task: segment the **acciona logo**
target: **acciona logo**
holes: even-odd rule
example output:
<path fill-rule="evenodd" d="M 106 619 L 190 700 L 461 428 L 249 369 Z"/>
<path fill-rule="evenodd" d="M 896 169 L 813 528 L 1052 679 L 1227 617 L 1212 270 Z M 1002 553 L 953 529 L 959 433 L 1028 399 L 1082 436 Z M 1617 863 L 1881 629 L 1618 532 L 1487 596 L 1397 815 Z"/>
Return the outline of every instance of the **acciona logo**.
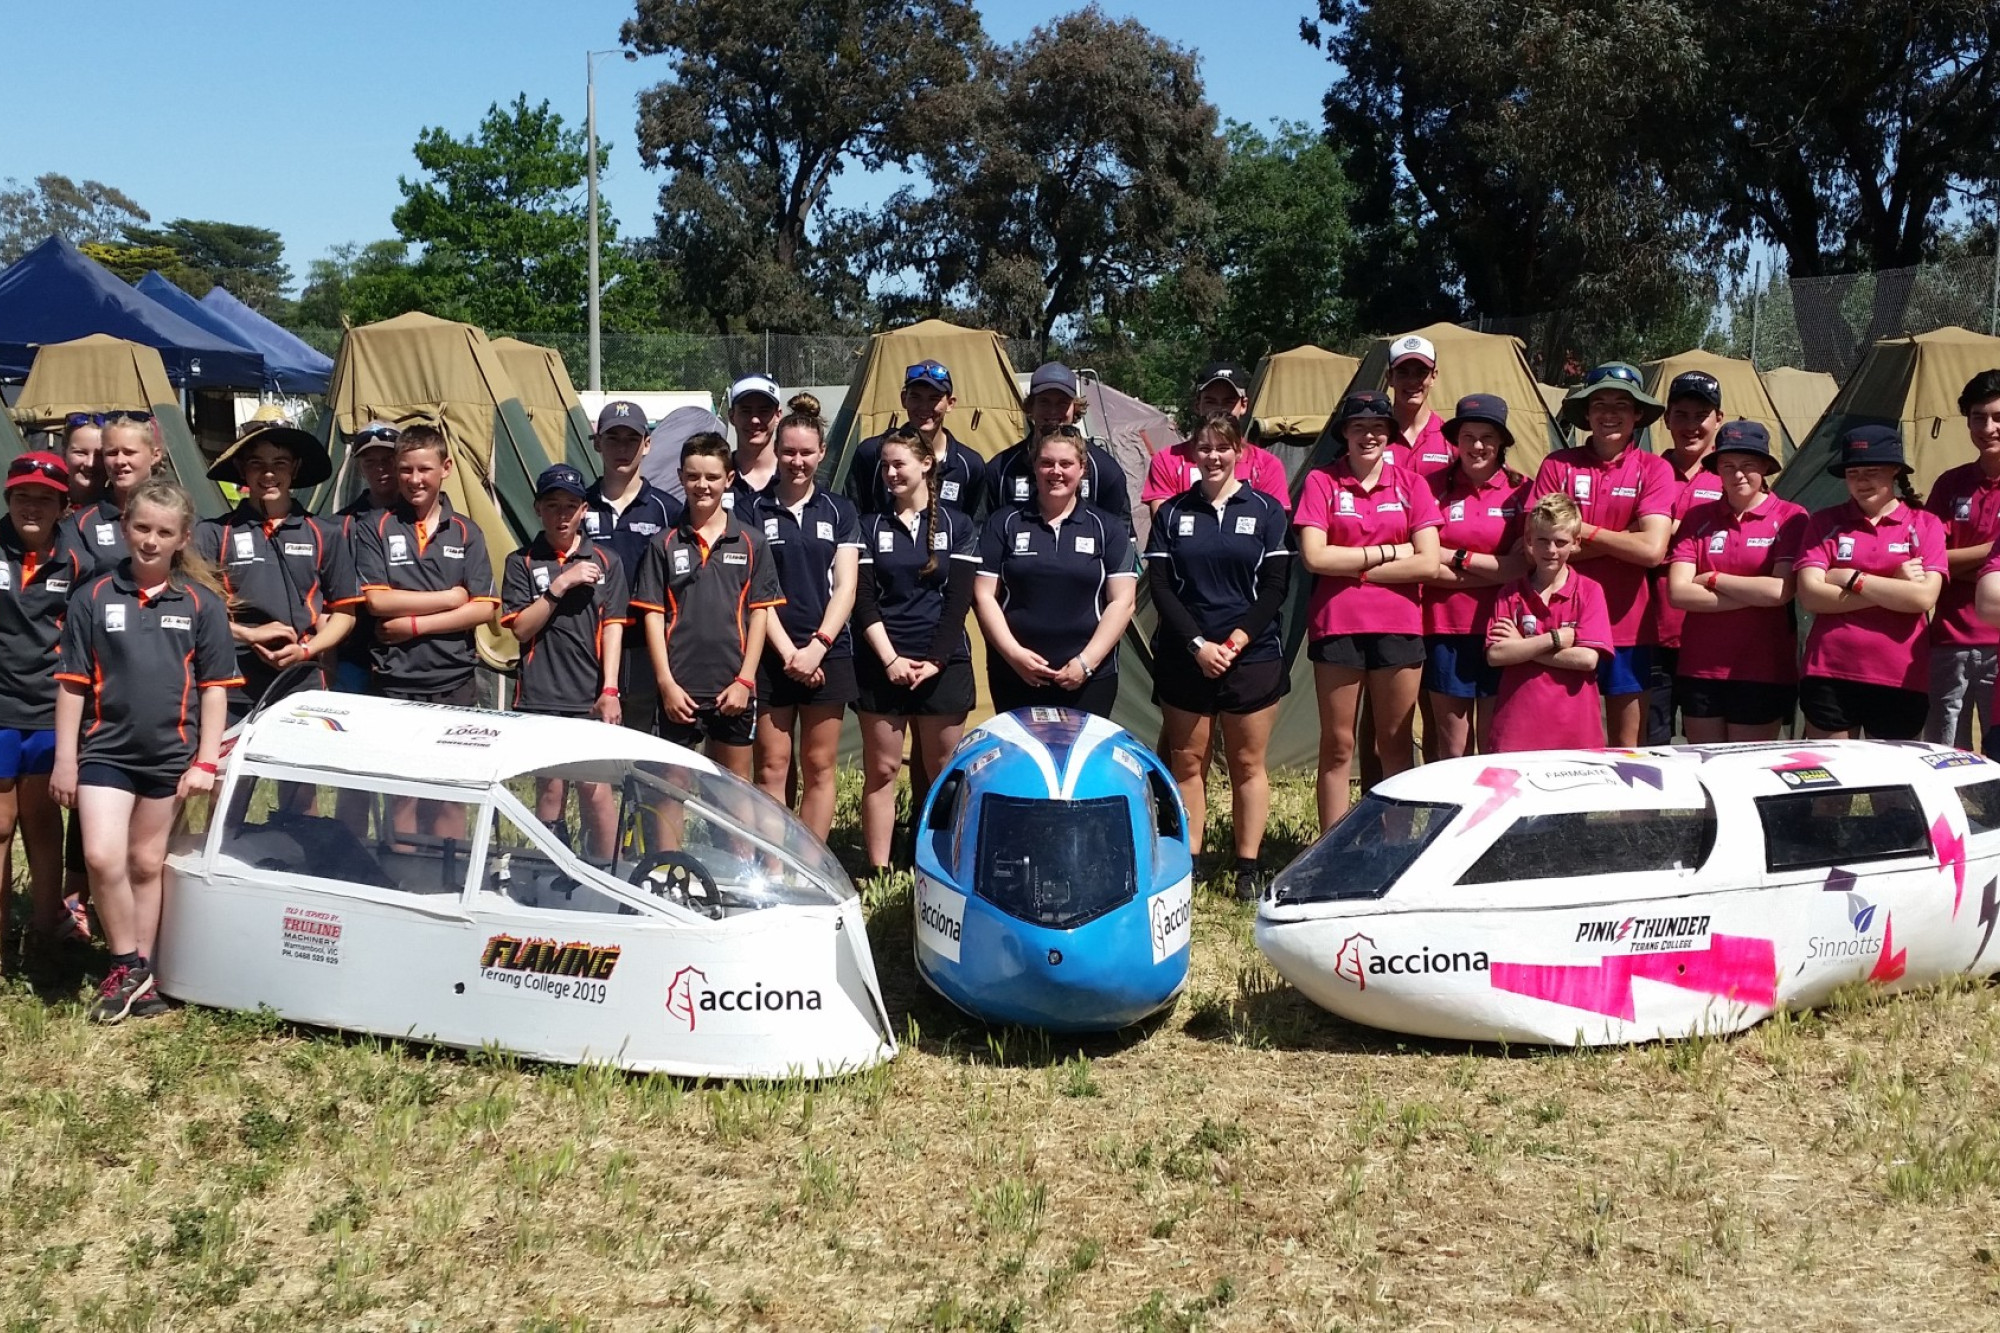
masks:
<path fill-rule="evenodd" d="M 759 1015 L 805 1011 L 819 1012 L 824 1006 L 820 989 L 769 987 L 759 980 L 748 986 L 712 985 L 703 969 L 688 965 L 675 972 L 668 988 L 665 1009 L 668 1014 L 686 1023 L 688 1032 L 696 1031 L 700 1022 L 712 1015 Z"/>
<path fill-rule="evenodd" d="M 1342 979 L 1365 991 L 1372 980 L 1387 976 L 1411 976 L 1483 972 L 1491 970 L 1488 955 L 1485 950 L 1444 950 L 1422 945 L 1413 950 L 1381 952 L 1370 936 L 1355 934 L 1344 940 L 1336 954 L 1334 972 Z"/>

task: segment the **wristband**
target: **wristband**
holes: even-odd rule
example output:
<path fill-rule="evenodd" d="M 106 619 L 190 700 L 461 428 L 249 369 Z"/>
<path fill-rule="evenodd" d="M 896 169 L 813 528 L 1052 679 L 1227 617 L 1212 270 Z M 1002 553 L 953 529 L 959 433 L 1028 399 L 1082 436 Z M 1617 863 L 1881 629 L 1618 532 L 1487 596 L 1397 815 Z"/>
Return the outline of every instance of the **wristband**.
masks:
<path fill-rule="evenodd" d="M 612 684 L 612 686 L 605 686 L 600 692 L 600 697 L 610 696 L 611 697 L 620 697 L 620 688 Z"/>
<path fill-rule="evenodd" d="M 1719 578 L 1719 572 L 1710 572 L 1706 577 L 1704 581 L 1704 586 L 1712 593 L 1717 592 L 1717 582 Z"/>
<path fill-rule="evenodd" d="M 1559 652 L 1563 649 L 1560 640 L 1560 631 L 1559 627 L 1550 631 L 1549 637 L 1551 638 L 1552 650 Z"/>
<path fill-rule="evenodd" d="M 197 759 L 189 767 L 208 773 L 211 777 L 217 775 L 218 771 L 217 765 L 213 762 Z"/>
<path fill-rule="evenodd" d="M 412 638 L 420 637 L 417 615 L 410 615 L 409 620 L 410 630 Z"/>
<path fill-rule="evenodd" d="M 1454 555 L 1450 563 L 1453 570 L 1462 573 L 1466 567 L 1470 553 L 1468 549 L 1459 549 Z"/>
<path fill-rule="evenodd" d="M 552 606 L 559 605 L 561 599 L 559 595 L 552 587 L 543 591 L 541 595 L 543 599 L 549 602 Z"/>
<path fill-rule="evenodd" d="M 734 677 L 732 683 L 743 686 L 754 698 L 756 690 L 754 682 L 747 680 L 739 675 Z"/>
<path fill-rule="evenodd" d="M 1082 654 L 1077 654 L 1072 660 L 1082 668 L 1085 679 L 1091 678 L 1094 674 L 1094 670 L 1087 660 Z"/>
<path fill-rule="evenodd" d="M 833 638 L 829 636 L 822 630 L 817 630 L 812 634 L 812 639 L 818 642 L 824 647 L 830 649 L 834 644 Z"/>
<path fill-rule="evenodd" d="M 1867 576 L 1861 572 L 1857 571 L 1852 578 L 1847 586 L 1847 592 L 1858 594 L 1862 587 Z"/>

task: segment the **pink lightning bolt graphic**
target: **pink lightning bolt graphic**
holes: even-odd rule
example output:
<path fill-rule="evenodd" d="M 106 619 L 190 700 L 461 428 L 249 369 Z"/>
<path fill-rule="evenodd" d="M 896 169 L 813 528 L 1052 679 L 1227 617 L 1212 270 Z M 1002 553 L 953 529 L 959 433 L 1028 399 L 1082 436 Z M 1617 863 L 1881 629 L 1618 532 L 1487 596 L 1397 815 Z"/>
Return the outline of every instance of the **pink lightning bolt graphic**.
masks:
<path fill-rule="evenodd" d="M 1895 950 L 1893 938 L 1893 915 L 1885 917 L 1885 924 L 1882 950 L 1867 980 L 1878 985 L 1887 984 L 1903 977 L 1906 970 L 1907 949 Z"/>
<path fill-rule="evenodd" d="M 1957 917 L 1962 900 L 1966 870 L 1964 838 L 1952 829 L 1945 816 L 1941 814 L 1931 827 L 1930 834 L 1933 847 L 1941 867 L 1952 872 L 1955 886 L 1953 917 Z"/>
<path fill-rule="evenodd" d="M 1775 1006 L 1777 971 L 1773 940 L 1715 935 L 1707 949 L 1636 955 L 1610 955 L 1593 966 L 1491 963 L 1490 982 L 1493 988 L 1629 1021 L 1636 1019 L 1632 980 L 1646 979 L 1690 991 L 1762 1006 Z"/>
<path fill-rule="evenodd" d="M 1465 826 L 1467 830 L 1473 828 L 1513 799 L 1518 793 L 1519 772 L 1513 769 L 1498 767 L 1487 767 L 1474 780 L 1474 785 L 1488 788 L 1492 794 L 1475 811 Z"/>

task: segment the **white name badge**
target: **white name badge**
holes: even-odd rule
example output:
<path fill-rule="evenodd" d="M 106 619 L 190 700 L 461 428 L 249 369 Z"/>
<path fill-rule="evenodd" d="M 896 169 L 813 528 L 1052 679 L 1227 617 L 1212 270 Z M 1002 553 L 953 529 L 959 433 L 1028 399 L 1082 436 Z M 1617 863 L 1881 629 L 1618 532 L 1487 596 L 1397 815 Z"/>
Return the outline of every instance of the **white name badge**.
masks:
<path fill-rule="evenodd" d="M 887 553 L 892 552 L 894 548 L 893 534 L 891 530 L 884 529 L 877 532 L 877 548 L 879 553 Z"/>
<path fill-rule="evenodd" d="M 1096 546 L 1094 537 L 1077 536 L 1075 540 L 1075 549 L 1078 554 L 1096 555 Z"/>
<path fill-rule="evenodd" d="M 285 555 L 292 556 L 310 557 L 316 554 L 316 550 L 312 543 L 293 543 L 289 542 L 284 544 L 283 550 Z"/>
<path fill-rule="evenodd" d="M 1177 528 L 1177 536 L 1192 536 L 1195 528 L 1195 518 L 1191 515 L 1182 515 L 1178 517 Z"/>
<path fill-rule="evenodd" d="M 66 594 L 70 591 L 71 583 L 69 579 L 58 579 L 52 578 L 45 581 L 44 587 L 46 591 L 52 594 Z M 3 565 L 0 569 L 5 569 Z"/>
<path fill-rule="evenodd" d="M 1900 543 L 1891 543 L 1887 544 L 1886 549 L 1890 554 L 1908 554 L 1911 549 L 1911 543 L 1907 542 Z"/>
<path fill-rule="evenodd" d="M 1639 490 L 1635 487 L 1618 487 L 1614 486 L 1611 492 L 1612 496 L 1618 498 L 1636 498 Z"/>
<path fill-rule="evenodd" d="M 106 604 L 104 611 L 104 627 L 107 632 L 123 632 L 126 626 L 126 608 L 121 604 Z"/>
<path fill-rule="evenodd" d="M 1750 548 L 1767 548 L 1774 545 L 1775 537 L 1751 537 L 1746 540 L 1746 546 Z"/>
<path fill-rule="evenodd" d="M 167 615 L 160 618 L 159 624 L 162 629 L 169 630 L 188 631 L 192 629 L 192 618 L 187 616 Z"/>
<path fill-rule="evenodd" d="M 1240 516 L 1235 521 L 1234 532 L 1239 535 L 1254 535 L 1257 524 L 1254 516 Z"/>
<path fill-rule="evenodd" d="M 831 522 L 819 521 L 816 524 L 816 534 L 818 539 L 824 541 L 835 541 L 835 533 L 834 526 Z"/>
<path fill-rule="evenodd" d="M 463 559 L 465 555 L 465 548 L 461 546 L 453 546 L 447 545 L 442 547 L 442 554 L 449 559 Z"/>
<path fill-rule="evenodd" d="M 1378 504 L 1377 513 L 1402 512 L 1404 507 L 1400 502 L 1391 500 Z"/>
<path fill-rule="evenodd" d="M 728 565 L 746 565 L 750 562 L 748 554 L 743 552 L 725 552 L 723 556 L 723 564 Z"/>
<path fill-rule="evenodd" d="M 940 499 L 949 502 L 954 502 L 958 500 L 961 492 L 961 483 L 957 481 L 944 481 L 940 487 Z"/>
<path fill-rule="evenodd" d="M 629 525 L 629 530 L 634 533 L 649 537 L 658 533 L 662 530 L 661 525 L 649 522 L 635 522 Z M 595 534 L 595 527 L 590 530 Z"/>

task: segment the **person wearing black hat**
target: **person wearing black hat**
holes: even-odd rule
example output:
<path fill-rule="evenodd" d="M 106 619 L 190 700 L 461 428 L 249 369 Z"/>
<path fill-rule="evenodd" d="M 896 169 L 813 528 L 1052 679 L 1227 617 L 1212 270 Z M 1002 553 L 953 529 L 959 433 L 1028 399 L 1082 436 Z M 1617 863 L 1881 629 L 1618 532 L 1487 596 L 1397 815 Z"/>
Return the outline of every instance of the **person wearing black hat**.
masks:
<path fill-rule="evenodd" d="M 247 433 L 219 457 L 206 473 L 210 480 L 238 484 L 244 497 L 231 513 L 202 521 L 195 531 L 194 550 L 218 570 L 230 599 L 230 625 L 241 681 L 229 694 L 229 720 L 238 722 L 256 705 L 283 671 L 336 649 L 352 628 L 361 597 L 343 525 L 314 518 L 292 497 L 295 489 L 309 490 L 332 478 L 332 467 L 325 447 L 312 434 L 281 422 L 268 422 Z M 301 673 L 293 689 L 318 684 L 311 673 Z"/>
<path fill-rule="evenodd" d="M 1797 706 L 1797 643 L 1791 604 L 1795 589 L 1794 566 L 1810 518 L 1802 508 L 1770 492 L 1768 479 L 1780 470 L 1764 425 L 1738 420 L 1721 426 L 1703 463 L 1723 492 L 1720 499 L 1695 506 L 1682 520 L 1669 559 L 1667 594 L 1683 617 L 1674 694 L 1689 744 L 1774 740 Z"/>
<path fill-rule="evenodd" d="M 1236 419 L 1243 441 L 1237 465 L 1237 477 L 1274 498 L 1287 512 L 1292 508 L 1286 469 L 1274 455 L 1251 441 L 1254 423 L 1248 417 L 1250 377 L 1239 365 L 1218 361 L 1202 368 L 1195 378 L 1193 411 L 1197 430 L 1186 440 L 1152 455 L 1140 500 L 1156 515 L 1161 504 L 1184 493 L 1201 479 L 1201 470 L 1196 457 L 1201 425 L 1220 412 Z"/>
<path fill-rule="evenodd" d="M 1799 606 L 1814 616 L 1804 655 L 1799 701 L 1809 738 L 1845 738 L 1860 731 L 1872 739 L 1917 739 L 1929 712 L 1927 616 L 1938 602 L 1948 565 L 1943 527 L 1934 516 L 1915 506 L 1903 444 L 1893 426 L 1867 426 L 1847 431 L 1827 472 L 1844 479 L 1851 499 L 1813 514 L 1796 565 Z"/>
<path fill-rule="evenodd" d="M 987 462 L 988 513 L 1034 504 L 1035 491 L 1030 455 L 1035 443 L 1065 426 L 1074 426 L 1085 405 L 1075 373 L 1059 362 L 1049 362 L 1037 368 L 1031 376 L 1026 402 L 1029 430 L 1027 437 Z M 1119 463 L 1099 441 L 1085 437 L 1086 453 L 1085 466 L 1078 493 L 1079 499 L 1122 521 L 1130 534 L 1132 516 L 1127 480 Z"/>
<path fill-rule="evenodd" d="M 1646 703 L 1657 631 L 1650 616 L 1650 571 L 1666 559 L 1677 484 L 1666 460 L 1637 446 L 1638 431 L 1661 417 L 1665 406 L 1645 390 L 1639 370 L 1624 362 L 1610 362 L 1595 368 L 1564 397 L 1562 423 L 1588 434 L 1582 445 L 1555 451 L 1544 460 L 1525 499 L 1530 508 L 1545 494 L 1559 491 L 1572 497 L 1583 517 L 1582 544 L 1572 561 L 1601 587 L 1612 626 L 1614 652 L 1599 657 L 1599 688 L 1605 703 L 1607 740 L 1612 747 L 1639 745 L 1646 725 Z"/>
<path fill-rule="evenodd" d="M 1346 812 L 1361 700 L 1366 692 L 1373 717 L 1373 747 L 1385 777 L 1407 770 L 1414 761 L 1414 727 L 1425 655 L 1419 585 L 1436 574 L 1440 518 L 1431 489 L 1421 475 L 1387 461 L 1387 451 L 1398 430 L 1390 399 L 1376 391 L 1358 391 L 1345 395 L 1331 425 L 1348 446 L 1340 457 L 1308 474 L 1294 522 L 1301 564 L 1314 578 L 1308 605 L 1308 655 L 1313 662 L 1321 728 L 1317 800 L 1321 830 L 1329 829 Z"/>
<path fill-rule="evenodd" d="M 1724 420 L 1720 382 L 1706 371 L 1694 370 L 1678 374 L 1669 384 L 1662 421 L 1670 438 L 1664 454 L 1678 485 L 1671 516 L 1670 548 L 1686 515 L 1696 507 L 1722 499 L 1723 488 L 1716 472 L 1704 465 Z M 1645 744 L 1671 745 L 1676 730 L 1674 681 L 1684 613 L 1668 597 L 1666 568 L 1655 569 L 1648 603 L 1655 643 L 1649 689 Z"/>
<path fill-rule="evenodd" d="M 950 370 L 936 360 L 928 358 L 906 368 L 900 401 L 906 424 L 916 430 L 937 462 L 931 482 L 936 500 L 970 520 L 975 517 L 987 494 L 986 462 L 979 453 L 955 438 L 944 423 L 956 400 Z M 861 515 L 892 513 L 896 506 L 882 468 L 882 451 L 888 433 L 864 439 L 856 446 L 847 475 L 846 492 Z"/>
<path fill-rule="evenodd" d="M 2000 633 L 1979 618 L 1974 603 L 1976 583 L 2000 536 L 2000 370 L 1986 370 L 1967 383 L 1958 401 L 1975 455 L 1973 460 L 1942 472 L 1931 488 L 1925 506 L 1945 527 L 1949 575 L 1930 626 L 1930 709 L 1923 738 L 1936 743 L 1971 749 L 1973 714 L 1978 713 L 1982 733 L 1995 724 L 1990 709 L 1996 686 L 1996 647 L 2000 647 Z"/>
<path fill-rule="evenodd" d="M 1506 401 L 1495 394 L 1474 394 L 1461 399 L 1439 433 L 1455 455 L 1451 465 L 1430 475 L 1429 482 L 1441 519 L 1437 572 L 1421 586 L 1426 655 L 1424 686 L 1428 699 L 1427 758 L 1440 759 L 1486 751 L 1493 704 L 1501 673 L 1486 662 L 1486 629 L 1501 588 L 1526 572 L 1519 552 L 1524 532 L 1526 479 L 1504 464 L 1513 442 Z"/>

